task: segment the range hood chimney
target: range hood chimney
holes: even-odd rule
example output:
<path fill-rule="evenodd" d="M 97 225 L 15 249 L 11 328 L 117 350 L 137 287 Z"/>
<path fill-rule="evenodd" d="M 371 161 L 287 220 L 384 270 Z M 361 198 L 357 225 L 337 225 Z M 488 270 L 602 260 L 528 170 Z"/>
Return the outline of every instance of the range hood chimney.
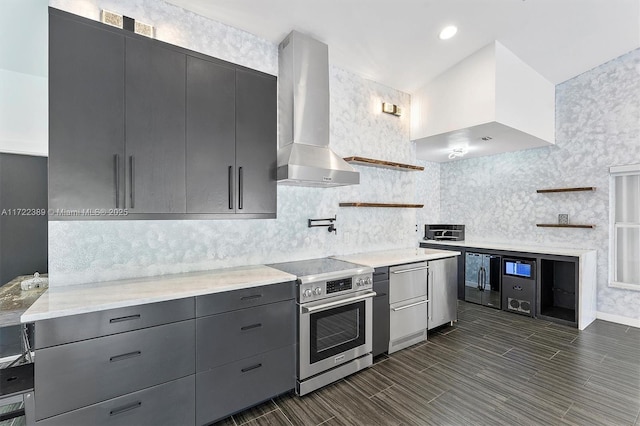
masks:
<path fill-rule="evenodd" d="M 277 177 L 278 183 L 299 186 L 327 187 L 359 184 L 359 173 L 339 156 L 329 149 L 329 82 L 328 45 L 296 31 L 292 31 L 279 45 L 279 99 L 280 117 Z"/>

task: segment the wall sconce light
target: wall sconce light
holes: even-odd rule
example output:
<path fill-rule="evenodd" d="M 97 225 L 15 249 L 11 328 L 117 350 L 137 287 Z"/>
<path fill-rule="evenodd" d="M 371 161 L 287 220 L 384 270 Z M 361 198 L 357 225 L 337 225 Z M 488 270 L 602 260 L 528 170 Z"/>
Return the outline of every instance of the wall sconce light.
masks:
<path fill-rule="evenodd" d="M 451 152 L 449 153 L 448 158 L 451 159 L 455 159 L 455 158 L 464 156 L 468 152 L 468 148 L 466 147 L 460 147 L 456 148 L 453 148 Z"/>
<path fill-rule="evenodd" d="M 109 11 L 103 9 L 101 12 L 101 22 L 109 25 L 123 29 L 152 38 L 154 37 L 154 27 L 148 24 L 136 20 L 132 18 Z"/>
<path fill-rule="evenodd" d="M 382 112 L 383 112 L 397 116 L 400 116 L 402 112 L 401 108 L 394 104 L 383 102 L 382 105 Z"/>

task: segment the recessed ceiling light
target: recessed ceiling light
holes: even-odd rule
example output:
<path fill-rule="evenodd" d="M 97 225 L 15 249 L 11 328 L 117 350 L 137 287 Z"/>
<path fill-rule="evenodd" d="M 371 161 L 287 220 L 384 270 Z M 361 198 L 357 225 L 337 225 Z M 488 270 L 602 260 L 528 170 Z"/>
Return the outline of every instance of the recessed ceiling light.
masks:
<path fill-rule="evenodd" d="M 446 27 L 440 32 L 439 37 L 442 40 L 446 40 L 452 38 L 457 32 L 457 27 L 452 25 Z"/>

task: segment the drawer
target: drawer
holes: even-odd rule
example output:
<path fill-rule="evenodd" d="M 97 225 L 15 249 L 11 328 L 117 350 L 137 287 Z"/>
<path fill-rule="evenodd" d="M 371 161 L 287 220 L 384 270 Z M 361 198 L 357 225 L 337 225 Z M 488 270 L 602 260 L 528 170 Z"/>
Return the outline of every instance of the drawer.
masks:
<path fill-rule="evenodd" d="M 39 321 L 35 322 L 35 348 L 38 349 L 92 338 L 115 334 L 195 318 L 195 305 L 194 298 L 185 298 L 169 301 L 108 310 Z"/>
<path fill-rule="evenodd" d="M 219 367 L 196 375 L 196 420 L 198 425 L 205 424 L 226 417 L 231 414 L 293 389 L 295 385 L 295 367 L 294 346 L 289 346 Z"/>
<path fill-rule="evenodd" d="M 38 420 L 86 406 L 195 373 L 195 319 L 171 324 L 42 349 L 36 351 L 35 374 L 35 393 L 37 397 L 35 408 L 36 420 Z"/>
<path fill-rule="evenodd" d="M 296 320 L 295 301 L 290 300 L 281 302 L 199 318 L 196 321 L 196 368 L 198 372 L 223 365 L 233 361 L 245 358 L 295 343 L 295 328 Z"/>
<path fill-rule="evenodd" d="M 250 288 L 219 293 L 196 297 L 196 315 L 197 317 L 215 314 L 277 302 L 285 300 L 295 299 L 295 281 L 287 282 Z"/>
<path fill-rule="evenodd" d="M 423 296 L 427 297 L 428 269 L 427 262 L 419 262 L 421 263 L 406 264 L 389 268 L 390 277 L 389 279 L 390 283 L 389 292 L 391 304 Z"/>
<path fill-rule="evenodd" d="M 61 426 L 80 425 L 103 426 L 128 426 L 191 425 L 195 424 L 195 374 L 186 377 L 113 399 L 36 422 L 36 426 Z"/>
<path fill-rule="evenodd" d="M 391 305 L 390 316 L 390 340 L 393 341 L 398 339 L 427 329 L 428 321 L 428 302 L 425 296 L 422 298 L 413 299 Z"/>

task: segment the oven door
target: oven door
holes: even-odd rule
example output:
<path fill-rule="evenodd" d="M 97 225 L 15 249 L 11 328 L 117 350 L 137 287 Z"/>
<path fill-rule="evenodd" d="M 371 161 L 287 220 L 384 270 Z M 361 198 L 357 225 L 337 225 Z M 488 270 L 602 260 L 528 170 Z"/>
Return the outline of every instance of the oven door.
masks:
<path fill-rule="evenodd" d="M 347 297 L 336 297 L 312 303 L 300 305 L 299 322 L 299 352 L 298 379 L 302 380 L 355 359 L 372 351 L 372 299 L 376 293 L 372 291 L 352 293 Z"/>

